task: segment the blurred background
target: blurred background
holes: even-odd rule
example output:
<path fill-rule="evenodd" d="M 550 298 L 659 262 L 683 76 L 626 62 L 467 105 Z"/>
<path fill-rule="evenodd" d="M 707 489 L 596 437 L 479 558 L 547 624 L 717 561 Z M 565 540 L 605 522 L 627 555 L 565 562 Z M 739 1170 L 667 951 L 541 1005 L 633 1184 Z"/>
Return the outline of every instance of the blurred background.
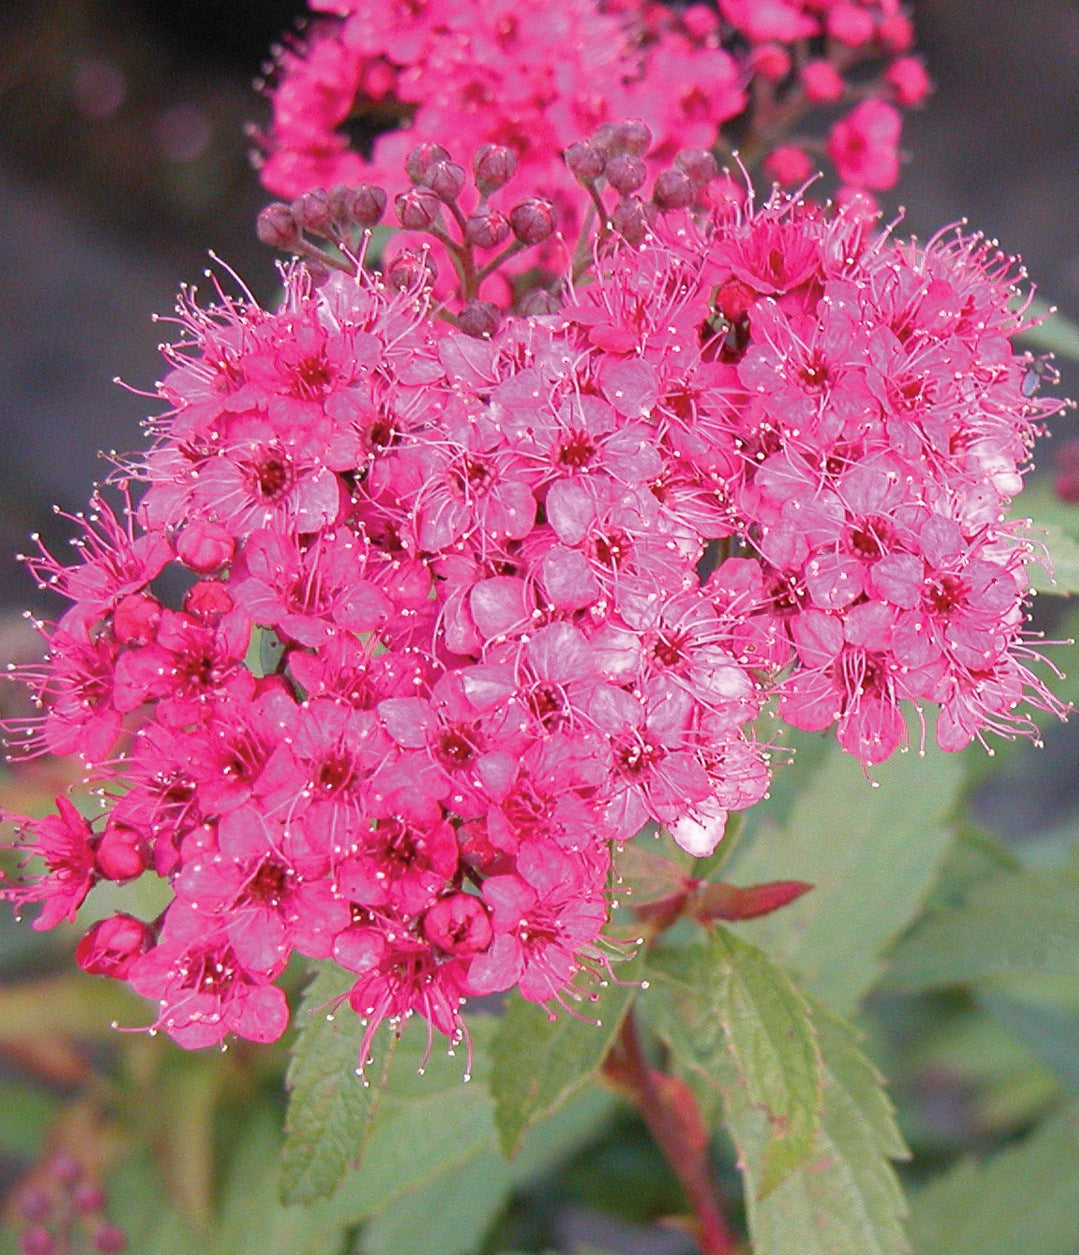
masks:
<path fill-rule="evenodd" d="M 74 511 L 85 505 L 91 482 L 106 473 L 98 450 L 130 450 L 141 443 L 139 421 L 156 407 L 112 380 L 151 391 L 161 368 L 155 345 L 168 331 L 151 323 L 151 312 L 169 313 L 180 282 L 199 282 L 211 249 L 241 274 L 259 298 L 272 299 L 275 256 L 253 239 L 254 216 L 267 200 L 251 167 L 246 127 L 266 123 L 269 108 L 253 86 L 273 42 L 294 26 L 305 6 L 288 0 L 11 0 L 0 4 L 0 582 L 0 655 L 29 656 L 36 638 L 17 612 L 37 594 L 14 557 L 34 530 L 57 542 L 66 532 L 51 507 Z M 913 0 L 919 44 L 937 89 L 925 108 L 908 115 L 902 146 L 911 159 L 888 207 L 904 207 L 908 231 L 924 236 L 962 218 L 1023 257 L 1042 297 L 1079 322 L 1079 4 L 1074 0 Z M 1074 827 L 1079 795 L 1079 737 L 1067 728 L 1050 735 L 1048 752 L 1011 754 L 983 788 L 978 803 L 983 823 L 1018 845 Z M 972 1116 L 962 1090 L 949 1082 L 933 1088 L 931 1069 L 920 1108 L 924 1131 L 938 1127 L 953 1146 Z M 39 935 L 13 926 L 5 908 L 0 919 L 0 978 L 40 970 L 51 961 Z M 681 1250 L 652 1234 L 640 1240 L 623 1233 L 618 1250 Z M 1064 391 L 1079 397 L 1079 366 L 1061 362 Z M 1056 444 L 1079 434 L 1072 412 L 1057 424 Z M 0 1152 L 0 1171 L 19 1162 L 9 1139 Z M 0 1099 L 14 1101 L 7 1074 L 0 1068 Z M 1052 466 L 1052 440 L 1038 456 L 1042 474 Z M 38 777 L 29 787 L 44 794 L 52 785 Z"/>

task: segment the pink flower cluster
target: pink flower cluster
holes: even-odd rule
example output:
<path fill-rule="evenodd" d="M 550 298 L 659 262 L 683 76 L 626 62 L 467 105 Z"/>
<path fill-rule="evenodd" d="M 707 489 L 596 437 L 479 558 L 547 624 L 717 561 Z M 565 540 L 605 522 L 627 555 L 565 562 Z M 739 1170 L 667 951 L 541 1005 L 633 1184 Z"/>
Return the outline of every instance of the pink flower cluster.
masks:
<path fill-rule="evenodd" d="M 567 146 L 599 125 L 632 116 L 645 120 L 656 139 L 651 158 L 656 167 L 687 146 L 730 146 L 734 123 L 745 160 L 765 159 L 769 175 L 784 185 L 797 185 L 830 161 L 844 187 L 869 192 L 893 187 L 898 175 L 899 109 L 919 104 L 930 90 L 924 68 L 909 52 L 914 33 L 897 0 L 722 0 L 717 9 L 701 3 L 678 8 L 645 0 L 565 0 L 553 6 L 537 0 L 310 0 L 317 16 L 301 43 L 281 50 L 274 73 L 272 126 L 260 138 L 263 183 L 275 194 L 295 197 L 313 188 L 373 181 L 394 195 L 406 188 L 401 177 L 406 152 L 420 142 L 456 149 L 462 136 L 510 147 L 519 161 L 514 193 L 542 193 L 556 202 L 569 231 L 577 202 L 561 156 Z M 790 133 L 802 117 L 820 109 L 831 115 L 827 139 Z"/>
<path fill-rule="evenodd" d="M 160 1005 L 157 1023 L 184 1046 L 209 1045 L 229 1033 L 269 1041 L 284 1031 L 289 1009 L 275 981 L 293 953 L 334 961 L 355 976 L 347 1001 L 368 1022 L 361 1062 L 378 1022 L 417 1013 L 452 1039 L 463 1033 L 462 999 L 515 987 L 537 1003 L 573 998 L 581 969 L 604 969 L 610 847 L 654 821 L 695 855 L 714 849 L 729 814 L 764 795 L 770 771 L 750 727 L 771 689 L 787 722 L 809 730 L 834 726 L 842 746 L 872 765 L 905 740 L 904 704 L 939 706 L 938 742 L 955 750 L 985 729 L 1030 731 L 1015 704 L 1057 705 L 1022 663 L 1026 548 L 1004 517 L 1039 418 L 1054 404 L 1026 396 L 1027 360 L 1014 354 L 1011 265 L 978 239 L 938 238 L 921 248 L 873 235 L 863 217 L 778 198 L 756 210 L 709 186 L 693 153 L 655 185 L 650 215 L 628 215 L 632 244 L 603 227 L 586 284 L 566 275 L 556 312 L 510 316 L 478 335 L 434 317 L 427 272 L 398 289 L 358 265 L 315 282 L 301 264 L 290 268 L 278 310 L 223 296 L 209 310 L 184 297 L 153 449 L 122 472 L 122 513 L 97 499 L 74 567 L 40 553 L 32 569 L 73 604 L 48 634 L 49 660 L 28 676 L 45 708 L 30 740 L 43 750 L 80 753 L 104 782 L 102 815 L 86 821 L 65 798 L 45 820 L 19 819 L 23 847 L 44 859 L 45 873 L 2 893 L 43 907 L 37 928 L 72 918 L 94 883 L 156 876 L 170 883 L 172 904 L 152 923 L 119 913 L 93 926 L 78 948 L 84 969 L 123 978 Z"/>

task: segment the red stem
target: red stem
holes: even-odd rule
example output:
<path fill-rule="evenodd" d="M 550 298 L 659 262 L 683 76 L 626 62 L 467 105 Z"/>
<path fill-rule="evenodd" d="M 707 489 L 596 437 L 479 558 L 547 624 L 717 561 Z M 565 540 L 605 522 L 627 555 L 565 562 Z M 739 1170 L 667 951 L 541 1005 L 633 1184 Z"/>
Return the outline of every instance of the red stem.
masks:
<path fill-rule="evenodd" d="M 719 1209 L 717 1191 L 711 1175 L 707 1146 L 701 1146 L 686 1124 L 684 1115 L 673 1105 L 667 1102 L 657 1086 L 640 1041 L 632 1007 L 623 1022 L 619 1034 L 617 1059 L 608 1059 L 608 1069 L 613 1078 L 625 1087 L 659 1149 L 679 1180 L 696 1216 L 701 1255 L 737 1255 L 738 1243 Z"/>

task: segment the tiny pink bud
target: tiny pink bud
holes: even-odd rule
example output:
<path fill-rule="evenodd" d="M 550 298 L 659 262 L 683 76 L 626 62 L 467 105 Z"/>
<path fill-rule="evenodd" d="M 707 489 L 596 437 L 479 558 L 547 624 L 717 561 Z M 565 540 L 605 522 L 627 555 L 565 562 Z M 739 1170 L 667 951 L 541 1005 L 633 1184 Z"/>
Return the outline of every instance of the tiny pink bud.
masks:
<path fill-rule="evenodd" d="M 424 142 L 411 149 L 405 158 L 405 169 L 409 178 L 413 183 L 418 184 L 423 182 L 430 166 L 437 162 L 450 160 L 450 155 L 445 148 L 438 144 L 430 142 Z"/>
<path fill-rule="evenodd" d="M 565 151 L 565 161 L 572 174 L 583 185 L 591 184 L 603 174 L 606 166 L 607 155 L 603 148 L 591 140 L 583 140 L 570 145 Z"/>
<path fill-rule="evenodd" d="M 472 894 L 458 893 L 438 900 L 427 911 L 423 920 L 424 934 L 433 945 L 450 954 L 476 954 L 486 950 L 492 940 L 493 932 L 487 911 L 481 900 Z"/>
<path fill-rule="evenodd" d="M 518 240 L 527 245 L 539 244 L 549 238 L 556 228 L 553 207 L 549 201 L 541 198 L 531 198 L 517 204 L 511 209 L 509 217 L 511 229 Z"/>
<path fill-rule="evenodd" d="M 44 1226 L 36 1225 L 20 1235 L 18 1245 L 19 1255 L 53 1255 L 57 1248 L 55 1239 L 52 1233 Z"/>
<path fill-rule="evenodd" d="M 49 1173 L 57 1181 L 67 1186 L 73 1186 L 83 1177 L 84 1171 L 83 1164 L 76 1158 L 68 1152 L 62 1151 L 54 1155 L 48 1166 Z"/>
<path fill-rule="evenodd" d="M 161 607 L 157 600 L 147 593 L 130 594 L 119 601 L 113 611 L 113 632 L 116 639 L 120 644 L 145 645 L 153 639 L 161 614 Z"/>
<path fill-rule="evenodd" d="M 17 1206 L 20 1216 L 27 1221 L 39 1222 L 47 1219 L 51 1214 L 53 1207 L 53 1200 L 50 1194 L 42 1188 L 35 1186 L 28 1186 L 19 1193 L 17 1200 Z"/>
<path fill-rule="evenodd" d="M 605 123 L 596 129 L 587 142 L 598 148 L 607 156 L 622 150 L 619 134 L 619 129 L 617 125 L 612 123 Z"/>
<path fill-rule="evenodd" d="M 486 196 L 504 186 L 515 173 L 517 162 L 516 154 L 508 147 L 488 143 L 481 146 L 473 157 L 473 170 L 476 186 L 481 195 Z"/>
<path fill-rule="evenodd" d="M 127 1237 L 123 1230 L 107 1221 L 97 1228 L 92 1239 L 94 1249 L 102 1255 L 116 1255 L 127 1248 Z"/>
<path fill-rule="evenodd" d="M 642 121 L 638 119 L 633 119 L 617 124 L 616 129 L 615 140 L 618 150 L 631 156 L 643 156 L 648 150 L 651 145 L 653 136 L 649 127 Z"/>
<path fill-rule="evenodd" d="M 352 192 L 346 203 L 347 216 L 358 225 L 365 228 L 372 227 L 380 221 L 384 213 L 387 200 L 386 192 L 381 187 L 360 183 Z"/>
<path fill-rule="evenodd" d="M 428 286 L 435 279 L 436 269 L 427 252 L 415 250 L 403 250 L 389 263 L 385 272 L 387 282 L 393 287 L 399 290 L 412 290 Z"/>
<path fill-rule="evenodd" d="M 887 83 L 893 88 L 896 98 L 900 104 L 909 107 L 922 103 L 928 95 L 931 89 L 930 81 L 923 65 L 916 57 L 900 57 L 889 66 L 884 76 Z"/>
<path fill-rule="evenodd" d="M 231 610 L 234 604 L 232 598 L 224 584 L 214 580 L 202 580 L 195 584 L 186 594 L 183 605 L 185 611 L 195 617 L 206 622 L 214 623 Z"/>
<path fill-rule="evenodd" d="M 623 195 L 636 191 L 645 181 L 647 173 L 644 163 L 637 157 L 626 153 L 611 158 L 606 164 L 606 176 L 610 186 Z"/>
<path fill-rule="evenodd" d="M 634 196 L 623 200 L 616 206 L 611 216 L 611 221 L 614 228 L 629 244 L 634 246 L 641 243 L 649 233 L 656 210 L 654 206 L 643 202 Z"/>
<path fill-rule="evenodd" d="M 841 76 L 831 63 L 823 60 L 809 61 L 801 70 L 802 85 L 809 102 L 820 104 L 835 103 L 842 99 L 844 92 L 844 84 Z"/>
<path fill-rule="evenodd" d="M 786 78 L 791 69 L 791 57 L 782 45 L 775 43 L 765 43 L 753 49 L 749 59 L 749 67 L 753 73 L 768 82 L 777 83 Z"/>
<path fill-rule="evenodd" d="M 454 203 L 462 190 L 465 180 L 465 170 L 459 165 L 448 160 L 431 163 L 424 177 L 424 185 L 434 192 L 440 201 L 447 204 Z"/>
<path fill-rule="evenodd" d="M 290 206 L 282 202 L 276 202 L 267 206 L 259 213 L 257 221 L 257 235 L 260 242 L 274 248 L 288 250 L 296 245 L 300 237 L 300 230 Z"/>
<path fill-rule="evenodd" d="M 480 248 L 492 248 L 502 243 L 510 233 L 510 225 L 505 215 L 495 209 L 485 206 L 469 217 L 466 223 L 464 234 L 468 243 Z"/>
<path fill-rule="evenodd" d="M 692 204 L 696 194 L 696 188 L 684 170 L 673 168 L 661 172 L 656 178 L 653 193 L 653 200 L 660 213 L 685 208 Z"/>
<path fill-rule="evenodd" d="M 871 14 L 865 9 L 850 3 L 838 3 L 830 9 L 826 17 L 826 28 L 830 36 L 849 47 L 854 48 L 862 47 L 873 39 L 875 32 L 875 23 Z"/>
<path fill-rule="evenodd" d="M 501 318 L 501 313 L 497 306 L 487 301 L 471 300 L 466 303 L 458 317 L 458 325 L 465 334 L 477 338 L 489 338 L 497 331 Z"/>
<path fill-rule="evenodd" d="M 894 55 L 907 52 L 914 45 L 914 30 L 909 18 L 899 12 L 882 19 L 878 24 L 876 33 L 878 42 L 885 51 Z"/>
<path fill-rule="evenodd" d="M 203 575 L 219 571 L 231 561 L 235 548 L 234 536 L 221 525 L 208 520 L 194 519 L 181 532 L 176 543 L 176 554 L 189 568 Z"/>
<path fill-rule="evenodd" d="M 151 947 L 154 933 L 149 925 L 127 914 L 120 913 L 95 923 L 76 947 L 76 958 L 80 968 L 89 973 L 123 979 L 136 959 Z"/>
<path fill-rule="evenodd" d="M 77 1187 L 73 1196 L 73 1202 L 76 1210 L 84 1213 L 102 1210 L 106 1200 L 104 1192 L 99 1186 L 88 1184 L 82 1184 Z"/>
<path fill-rule="evenodd" d="M 291 206 L 294 219 L 300 228 L 323 236 L 332 229 L 336 212 L 336 207 L 332 194 L 324 188 L 314 188 L 293 201 Z"/>
<path fill-rule="evenodd" d="M 684 171 L 696 188 L 701 188 L 718 176 L 718 165 L 712 153 L 704 149 L 691 148 L 680 151 L 675 158 L 675 167 Z"/>
<path fill-rule="evenodd" d="M 543 316 L 558 313 L 562 307 L 562 303 L 556 294 L 542 288 L 533 288 L 524 295 L 519 304 L 519 313 L 524 316 Z"/>
<path fill-rule="evenodd" d="M 812 162 L 803 150 L 795 146 L 780 146 L 773 150 L 765 160 L 763 166 L 765 172 L 781 186 L 788 187 L 804 182 L 812 172 Z"/>
<path fill-rule="evenodd" d="M 142 836 L 138 831 L 120 823 L 110 820 L 99 839 L 95 853 L 95 868 L 104 879 L 120 882 L 135 878 L 143 872 L 149 863 Z"/>
<path fill-rule="evenodd" d="M 395 200 L 396 212 L 401 225 L 407 229 L 420 231 L 430 229 L 441 217 L 441 203 L 438 196 L 428 188 L 417 186 L 397 196 Z"/>

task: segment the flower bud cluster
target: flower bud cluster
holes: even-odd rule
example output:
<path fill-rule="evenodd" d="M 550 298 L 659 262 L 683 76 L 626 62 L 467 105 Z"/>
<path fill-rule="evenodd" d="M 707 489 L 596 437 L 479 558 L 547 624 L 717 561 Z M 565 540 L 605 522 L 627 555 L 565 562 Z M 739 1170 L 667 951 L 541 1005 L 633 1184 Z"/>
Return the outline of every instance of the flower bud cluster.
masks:
<path fill-rule="evenodd" d="M 86 1166 L 67 1151 L 55 1154 L 35 1171 L 32 1178 L 17 1189 L 13 1199 L 13 1211 L 20 1229 L 16 1247 L 20 1255 L 116 1255 L 127 1249 L 127 1238 L 122 1229 L 108 1221 L 104 1214 L 106 1199 L 104 1192 L 90 1177 Z"/>
<path fill-rule="evenodd" d="M 82 755 L 104 782 L 102 815 L 85 820 L 65 798 L 46 819 L 18 819 L 21 847 L 43 859 L 45 872 L 2 892 L 17 903 L 42 902 L 38 928 L 71 918 L 95 883 L 158 876 L 174 896 L 157 921 L 120 913 L 94 926 L 78 949 L 84 969 L 123 978 L 160 1006 L 156 1026 L 191 1048 L 235 1034 L 266 1042 L 284 1031 L 289 1009 L 275 981 L 293 953 L 335 961 L 356 977 L 346 999 L 367 1024 L 361 1063 L 378 1022 L 418 1013 L 452 1039 L 463 1033 L 462 1000 L 514 987 L 538 1003 L 576 998 L 582 969 L 603 970 L 610 850 L 652 821 L 697 856 L 715 849 L 729 812 L 755 804 L 769 784 L 768 756 L 749 730 L 770 690 L 791 725 L 835 729 L 841 745 L 872 765 L 904 741 L 903 705 L 938 706 L 937 741 L 955 750 L 986 729 L 1031 732 L 1018 701 L 1060 709 L 1023 663 L 1027 549 L 1005 519 L 1039 417 L 1055 405 L 1028 394 L 1029 360 L 1015 355 L 1012 268 L 985 242 L 956 235 L 906 247 L 871 235 L 863 217 L 776 197 L 759 209 L 718 196 L 708 208 L 655 214 L 618 236 L 601 224 L 586 285 L 566 275 L 561 309 L 506 316 L 476 300 L 470 327 L 435 318 L 427 276 L 336 272 L 319 284 L 297 263 L 276 312 L 224 295 L 208 310 L 185 294 L 154 447 L 120 476 L 143 487 L 116 515 L 101 499 L 83 525 L 80 561 L 65 567 L 43 550 L 30 567 L 72 604 L 48 635 L 48 661 L 25 672 L 44 708 L 30 746 Z M 635 123 L 598 134 L 566 159 L 590 198 L 602 179 L 633 207 L 644 131 Z M 432 145 L 409 156 L 414 203 L 454 205 L 466 168 Z M 715 171 L 708 154 L 688 152 L 674 167 L 698 193 Z M 508 163 L 488 147 L 471 162 L 477 189 L 498 183 Z"/>
<path fill-rule="evenodd" d="M 576 204 L 560 154 L 581 135 L 624 116 L 644 119 L 654 136 L 651 145 L 619 162 L 612 186 L 639 178 L 638 162 L 668 162 L 682 147 L 729 148 L 728 134 L 736 131 L 745 161 L 765 161 L 769 175 L 783 184 L 798 185 L 827 160 L 843 186 L 865 193 L 890 188 L 897 180 L 901 109 L 920 104 L 930 88 L 922 64 L 909 54 L 913 28 L 895 0 L 721 0 L 717 9 L 701 4 L 675 7 L 646 0 L 566 0 L 553 7 L 536 0 L 449 0 L 420 4 L 404 0 L 309 0 L 317 16 L 301 41 L 283 49 L 272 72 L 273 123 L 260 140 L 263 181 L 273 193 L 295 197 L 315 187 L 377 183 L 395 196 L 407 190 L 400 178 L 408 149 L 417 143 L 453 148 L 463 135 L 511 149 L 518 160 L 511 196 L 539 189 L 556 204 L 569 233 L 581 225 L 566 216 Z M 825 110 L 828 137 L 791 134 L 801 118 Z"/>

